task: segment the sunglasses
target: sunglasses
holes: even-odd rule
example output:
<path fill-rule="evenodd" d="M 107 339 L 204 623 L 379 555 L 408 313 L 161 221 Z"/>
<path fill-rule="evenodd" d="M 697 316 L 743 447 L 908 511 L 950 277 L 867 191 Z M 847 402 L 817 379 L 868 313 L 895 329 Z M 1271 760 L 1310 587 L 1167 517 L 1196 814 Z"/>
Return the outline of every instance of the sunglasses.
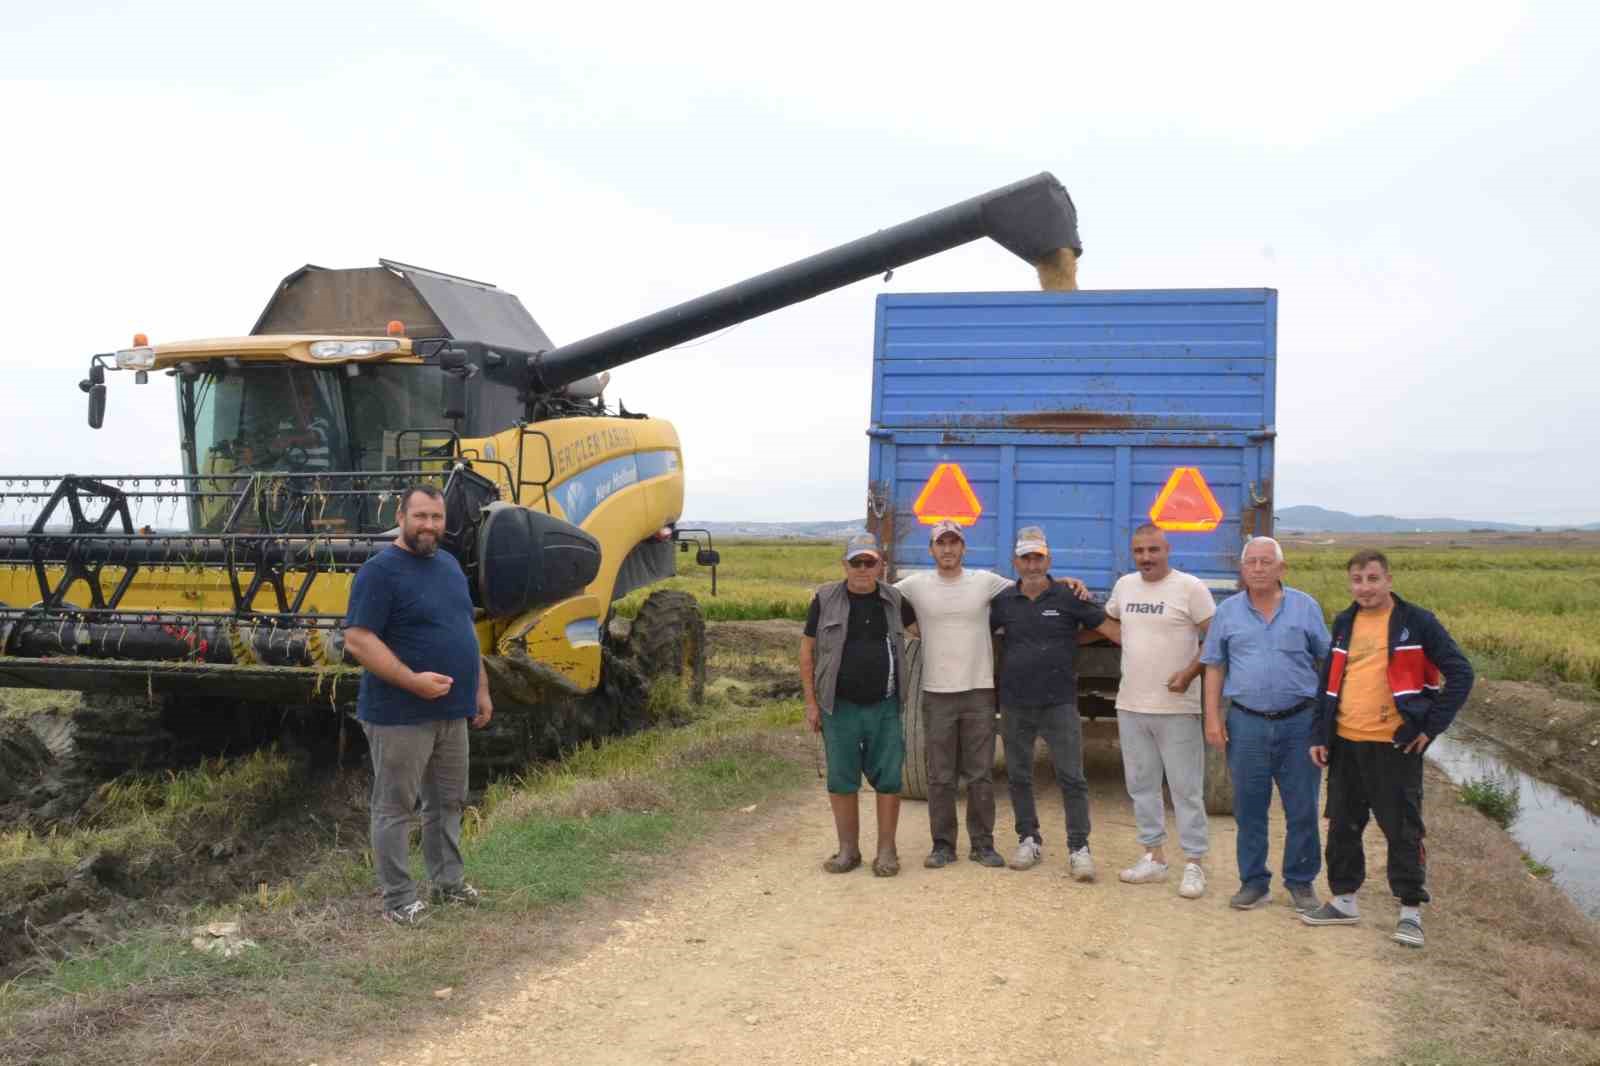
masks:
<path fill-rule="evenodd" d="M 880 560 L 870 557 L 857 557 L 847 561 L 847 565 L 852 568 L 859 569 L 869 568 L 877 565 Z"/>

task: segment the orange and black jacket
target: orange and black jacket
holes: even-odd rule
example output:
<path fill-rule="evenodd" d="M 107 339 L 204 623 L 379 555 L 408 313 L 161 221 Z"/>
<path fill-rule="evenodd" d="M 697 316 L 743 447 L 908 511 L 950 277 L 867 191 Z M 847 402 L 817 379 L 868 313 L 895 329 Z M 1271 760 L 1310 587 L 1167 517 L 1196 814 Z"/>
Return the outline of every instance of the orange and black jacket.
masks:
<path fill-rule="evenodd" d="M 1432 739 L 1445 732 L 1466 700 L 1474 682 L 1473 666 L 1432 612 L 1408 603 L 1395 594 L 1389 625 L 1389 652 L 1387 672 L 1396 707 L 1403 719 L 1392 742 L 1403 747 L 1422 732 Z M 1331 650 L 1323 666 L 1319 699 L 1312 731 L 1315 743 L 1333 746 L 1342 683 L 1354 621 L 1359 607 L 1354 602 L 1333 621 Z"/>

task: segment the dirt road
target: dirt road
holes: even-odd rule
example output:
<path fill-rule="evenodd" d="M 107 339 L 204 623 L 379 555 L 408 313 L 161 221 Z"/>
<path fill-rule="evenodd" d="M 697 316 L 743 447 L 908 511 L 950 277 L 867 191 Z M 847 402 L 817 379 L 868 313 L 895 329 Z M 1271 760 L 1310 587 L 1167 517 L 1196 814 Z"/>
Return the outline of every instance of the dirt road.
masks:
<path fill-rule="evenodd" d="M 1066 878 L 1059 795 L 1041 787 L 1047 861 L 1032 871 L 989 870 L 966 861 L 940 872 L 921 868 L 928 841 L 925 804 L 906 803 L 899 838 L 906 870 L 896 879 L 876 879 L 864 868 L 846 876 L 825 875 L 818 865 L 831 849 L 831 824 L 820 784 L 782 809 L 756 811 L 723 847 L 702 849 L 662 886 L 654 904 L 631 915 L 579 954 L 550 965 L 534 964 L 476 995 L 472 1016 L 372 1054 L 385 1064 L 640 1063 L 1235 1063 L 1349 1064 L 1385 1050 L 1390 966 L 1393 907 L 1382 892 L 1381 851 L 1364 899 L 1367 925 L 1315 930 L 1296 921 L 1278 884 L 1272 906 L 1252 912 L 1229 911 L 1225 898 L 1235 889 L 1232 820 L 1212 820 L 1211 891 L 1199 902 L 1180 899 L 1175 885 L 1129 886 L 1118 883 L 1115 870 L 1136 857 L 1133 823 L 1104 727 L 1096 727 L 1091 760 L 1095 849 L 1101 877 L 1090 885 Z M 1003 850 L 1014 840 L 1002 781 L 998 836 Z M 1274 825 L 1274 867 L 1282 829 Z"/>

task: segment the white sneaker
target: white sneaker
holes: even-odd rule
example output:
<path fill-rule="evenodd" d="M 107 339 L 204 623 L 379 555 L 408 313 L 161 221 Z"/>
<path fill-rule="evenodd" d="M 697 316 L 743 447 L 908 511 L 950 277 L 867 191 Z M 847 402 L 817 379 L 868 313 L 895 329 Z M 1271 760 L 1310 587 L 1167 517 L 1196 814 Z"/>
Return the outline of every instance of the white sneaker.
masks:
<path fill-rule="evenodd" d="M 1178 894 L 1185 899 L 1197 899 L 1203 896 L 1206 886 L 1206 880 L 1204 872 L 1201 866 L 1192 862 L 1185 864 Z"/>
<path fill-rule="evenodd" d="M 1168 864 L 1155 861 L 1152 854 L 1147 851 L 1135 865 L 1120 872 L 1119 877 L 1122 882 L 1136 884 L 1162 882 L 1167 878 Z"/>
<path fill-rule="evenodd" d="M 1009 865 L 1013 870 L 1024 870 L 1029 869 L 1041 862 L 1041 848 L 1039 843 L 1030 837 L 1021 841 Z"/>
<path fill-rule="evenodd" d="M 1094 881 L 1095 876 L 1095 868 L 1093 859 L 1087 846 L 1069 852 L 1069 864 L 1071 876 L 1075 881 L 1086 882 Z"/>

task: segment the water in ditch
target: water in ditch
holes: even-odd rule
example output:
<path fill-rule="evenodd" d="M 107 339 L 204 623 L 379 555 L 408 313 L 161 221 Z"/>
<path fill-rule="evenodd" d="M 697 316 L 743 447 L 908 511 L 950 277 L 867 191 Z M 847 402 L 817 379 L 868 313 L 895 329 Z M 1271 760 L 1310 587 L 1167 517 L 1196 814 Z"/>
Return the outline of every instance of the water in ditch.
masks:
<path fill-rule="evenodd" d="M 1554 869 L 1553 880 L 1591 917 L 1600 918 L 1600 804 L 1591 807 L 1567 792 L 1522 770 L 1511 761 L 1511 754 L 1485 738 L 1461 730 L 1436 739 L 1428 748 L 1428 756 L 1456 783 L 1472 779 L 1496 778 L 1519 790 L 1520 814 L 1508 829 L 1526 853 Z"/>

